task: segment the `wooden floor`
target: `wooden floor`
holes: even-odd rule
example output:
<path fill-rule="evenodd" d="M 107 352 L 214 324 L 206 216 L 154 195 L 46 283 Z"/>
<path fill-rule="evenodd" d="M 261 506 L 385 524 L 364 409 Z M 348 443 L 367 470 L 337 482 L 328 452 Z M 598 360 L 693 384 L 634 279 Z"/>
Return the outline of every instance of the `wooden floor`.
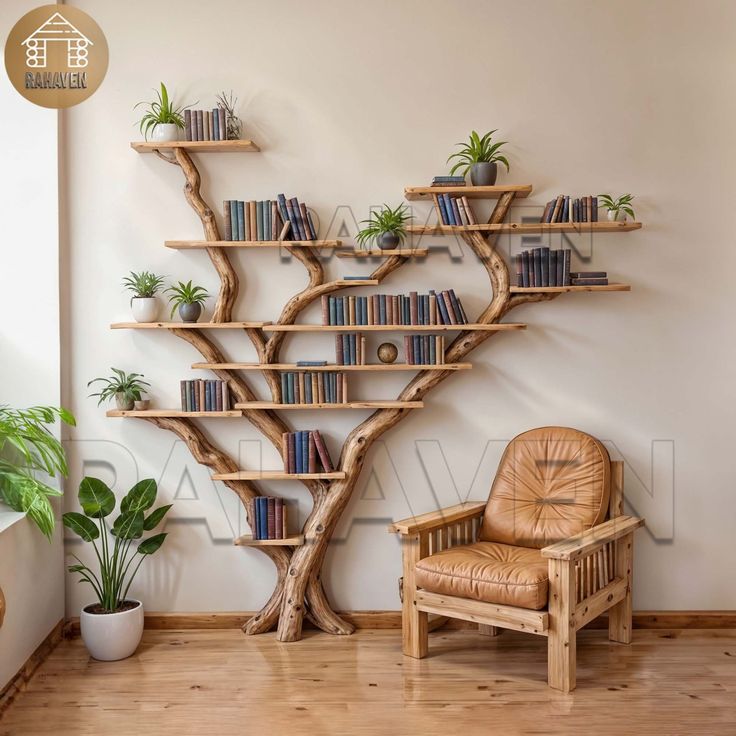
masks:
<path fill-rule="evenodd" d="M 320 736 L 324 734 L 436 734 L 444 736 L 483 734 L 657 734 L 736 734 L 736 631 L 636 631 L 631 647 L 608 643 L 605 631 L 582 631 L 578 639 L 578 690 L 567 696 L 546 688 L 546 639 L 507 631 L 495 639 L 469 631 L 439 631 L 430 635 L 430 657 L 419 662 L 401 656 L 397 630 L 364 630 L 351 637 L 337 638 L 309 630 L 301 643 L 279 644 L 272 635 L 246 638 L 237 630 L 191 631 L 147 631 L 137 655 L 123 662 L 105 663 L 90 660 L 80 640 L 62 641 L 0 721 L 0 736 L 143 734 L 154 736 L 191 734 Z"/>

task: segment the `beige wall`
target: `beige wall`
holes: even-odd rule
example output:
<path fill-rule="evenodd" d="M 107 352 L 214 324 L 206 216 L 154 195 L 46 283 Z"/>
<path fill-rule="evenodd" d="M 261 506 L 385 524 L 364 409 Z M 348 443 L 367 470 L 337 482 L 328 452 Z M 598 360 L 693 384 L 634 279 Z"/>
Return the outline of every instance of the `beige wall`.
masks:
<path fill-rule="evenodd" d="M 144 268 L 218 288 L 205 254 L 168 251 L 164 239 L 201 237 L 198 221 L 182 199 L 180 171 L 153 157 L 133 154 L 128 142 L 137 137 L 133 107 L 162 79 L 182 99 L 212 106 L 218 89 L 236 90 L 248 133 L 264 147 L 261 155 L 201 156 L 205 192 L 215 206 L 225 198 L 264 199 L 284 190 L 311 204 L 327 227 L 337 206 L 349 207 L 362 220 L 370 205 L 401 202 L 404 186 L 427 183 L 469 129 L 501 128 L 513 168 L 501 180 L 535 185 L 518 217 L 559 193 L 633 192 L 645 230 L 575 243 L 590 259 L 574 265 L 602 269 L 634 286 L 631 294 L 577 295 L 516 310 L 512 317 L 529 323 L 528 331 L 494 338 L 474 353 L 475 370 L 449 379 L 373 451 L 328 560 L 326 583 L 336 607 L 344 609 L 398 608 L 399 546 L 385 531 L 386 521 L 465 497 L 484 498 L 504 441 L 529 427 L 557 423 L 578 427 L 606 440 L 614 455 L 626 459 L 626 486 L 635 511 L 647 516 L 651 528 L 638 536 L 635 606 L 641 609 L 732 608 L 736 600 L 732 584 L 734 486 L 732 469 L 734 410 L 733 276 L 736 268 L 729 213 L 734 193 L 734 3 L 666 0 L 643 2 L 321 2 L 167 1 L 118 3 L 77 0 L 106 31 L 111 65 L 101 90 L 69 114 L 70 270 L 69 403 L 80 421 L 73 452 L 74 484 L 88 471 L 116 481 L 120 492 L 141 476 L 159 478 L 163 497 L 177 498 L 167 546 L 142 574 L 136 588 L 150 610 L 250 610 L 262 605 L 273 585 L 272 565 L 258 552 L 229 545 L 242 520 L 230 491 L 215 484 L 166 433 L 144 423 L 108 419 L 86 395 L 85 383 L 114 366 L 146 373 L 161 407 L 176 403 L 179 379 L 195 375 L 186 367 L 200 357 L 188 345 L 164 333 L 110 332 L 107 324 L 129 316 L 120 281 L 125 272 Z M 234 255 L 243 278 L 237 318 L 274 319 L 288 296 L 306 283 L 301 265 L 280 262 L 276 252 Z M 456 261 L 443 252 L 394 274 L 384 284 L 385 291 L 454 287 L 472 314 L 489 298 L 483 269 L 465 250 Z M 257 460 L 259 437 L 246 422 L 208 422 L 205 430 L 250 467 Z M 359 413 L 299 414 L 297 427 L 318 426 L 330 436 L 333 453 Z M 331 356 L 331 337 L 297 337 L 284 349 L 283 358 Z M 356 397 L 393 397 L 405 380 L 397 375 L 355 381 Z M 233 359 L 254 359 L 252 348 L 242 336 L 229 335 L 221 341 Z M 298 500 L 305 515 L 309 496 L 298 485 L 280 484 L 273 489 Z M 89 594 L 69 582 L 68 612 L 73 615 Z M 362 264 L 331 261 L 330 275 L 366 272 Z M 277 452 L 264 444 L 263 467 L 277 467 Z M 506 254 L 520 247 L 517 239 L 501 243 Z M 429 211 L 421 202 L 414 210 L 421 219 Z"/>

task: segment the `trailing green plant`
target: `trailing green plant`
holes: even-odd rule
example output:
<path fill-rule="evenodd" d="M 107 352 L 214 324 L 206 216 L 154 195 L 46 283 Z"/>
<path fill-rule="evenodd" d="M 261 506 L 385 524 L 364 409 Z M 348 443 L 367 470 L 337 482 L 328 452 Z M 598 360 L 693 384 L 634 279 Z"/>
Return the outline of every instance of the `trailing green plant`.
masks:
<path fill-rule="evenodd" d="M 139 273 L 132 272 L 123 279 L 123 286 L 133 294 L 132 298 L 152 298 L 161 290 L 164 284 L 164 278 L 147 271 L 143 271 Z"/>
<path fill-rule="evenodd" d="M 79 487 L 78 497 L 82 512 L 68 512 L 63 515 L 63 524 L 86 542 L 92 544 L 98 563 L 98 572 L 94 571 L 73 554 L 77 564 L 68 567 L 68 571 L 79 574 L 81 582 L 86 582 L 91 585 L 104 612 L 112 613 L 119 609 L 126 599 L 130 587 L 144 559 L 159 550 L 168 533 L 155 534 L 135 545 L 136 540 L 141 539 L 145 531 L 152 531 L 159 525 L 172 505 L 161 506 L 146 514 L 156 501 L 157 485 L 154 479 L 142 480 L 133 486 L 120 503 L 120 512 L 109 530 L 105 520 L 115 509 L 116 500 L 114 494 L 100 479 L 85 476 Z M 130 570 L 137 558 L 137 564 Z"/>
<path fill-rule="evenodd" d="M 206 300 L 210 295 L 203 287 L 192 284 L 192 279 L 186 283 L 180 281 L 168 287 L 164 293 L 170 294 L 168 302 L 172 304 L 171 317 L 173 317 L 178 307 L 185 304 L 197 304 L 204 305 Z"/>
<path fill-rule="evenodd" d="M 398 236 L 400 244 L 404 242 L 406 235 L 406 224 L 411 216 L 406 207 L 402 204 L 393 209 L 385 203 L 380 210 L 371 212 L 369 219 L 361 221 L 366 226 L 357 233 L 356 238 L 361 247 L 371 240 L 375 240 L 384 234 L 390 234 Z"/>
<path fill-rule="evenodd" d="M 635 219 L 634 211 L 631 205 L 634 196 L 630 194 L 625 194 L 614 200 L 610 194 L 600 194 L 598 195 L 600 203 L 605 207 L 607 211 L 615 213 L 617 218 L 619 212 L 623 212 L 628 215 L 633 219 Z"/>
<path fill-rule="evenodd" d="M 150 383 L 140 379 L 144 378 L 143 374 L 133 373 L 128 373 L 116 368 L 111 368 L 114 375 L 107 378 L 99 377 L 88 382 L 87 387 L 99 382 L 104 384 L 102 389 L 98 392 L 90 394 L 90 397 L 98 397 L 98 407 L 104 402 L 113 399 L 117 394 L 121 394 L 128 400 L 136 401 L 141 400 L 141 394 L 145 392 L 146 387 L 150 387 Z"/>
<path fill-rule="evenodd" d="M 448 157 L 447 163 L 454 159 L 458 159 L 450 170 L 450 175 L 454 174 L 457 170 L 461 169 L 464 176 L 467 172 L 474 163 L 486 163 L 501 162 L 509 172 L 509 163 L 505 156 L 499 153 L 502 146 L 506 145 L 506 141 L 493 142 L 492 136 L 498 131 L 494 129 L 480 137 L 476 131 L 472 131 L 469 137 L 469 141 L 465 143 L 456 143 L 462 149 Z"/>
<path fill-rule="evenodd" d="M 55 525 L 54 513 L 49 499 L 63 494 L 38 477 L 39 474 L 54 477 L 67 475 L 68 469 L 63 448 L 60 442 L 48 428 L 58 420 L 75 427 L 75 419 L 71 413 L 61 407 L 37 406 L 24 409 L 16 409 L 3 404 L 0 408 L 0 498 L 15 511 L 25 512 L 47 538 L 51 539 Z"/>
<path fill-rule="evenodd" d="M 175 124 L 180 130 L 185 127 L 183 111 L 192 105 L 178 106 L 170 99 L 165 83 L 160 82 L 160 90 L 155 90 L 156 98 L 153 102 L 143 101 L 136 104 L 135 108 L 145 104 L 147 108 L 139 122 L 139 128 L 146 140 L 150 131 L 158 125 L 163 124 Z"/>

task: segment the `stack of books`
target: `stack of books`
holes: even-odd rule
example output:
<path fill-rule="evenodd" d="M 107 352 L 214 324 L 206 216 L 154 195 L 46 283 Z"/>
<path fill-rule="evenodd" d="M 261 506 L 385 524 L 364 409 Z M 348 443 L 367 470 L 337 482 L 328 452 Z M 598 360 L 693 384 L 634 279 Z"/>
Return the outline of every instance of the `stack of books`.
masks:
<path fill-rule="evenodd" d="M 223 204 L 224 226 L 224 239 L 230 241 L 272 241 L 284 239 L 289 235 L 289 240 L 300 241 L 316 241 L 316 232 L 311 215 L 304 204 L 299 202 L 297 198 L 286 199 L 284 194 L 278 194 L 277 200 L 251 201 L 225 200 Z"/>
<path fill-rule="evenodd" d="M 281 373 L 281 385 L 282 403 L 289 404 L 304 404 L 347 403 L 347 376 L 341 372 L 294 372 L 288 371 Z"/>
<path fill-rule="evenodd" d="M 404 343 L 406 363 L 412 365 L 430 365 L 445 364 L 445 340 L 443 335 L 408 335 L 404 337 Z"/>
<path fill-rule="evenodd" d="M 227 411 L 230 407 L 230 402 L 227 382 L 220 380 L 208 380 L 197 379 L 180 381 L 181 403 L 181 410 L 198 412 L 207 411 Z"/>
<path fill-rule="evenodd" d="M 365 349 L 366 341 L 364 336 L 360 333 L 345 333 L 335 335 L 336 351 L 336 363 L 339 365 L 365 365 Z"/>
<path fill-rule="evenodd" d="M 579 198 L 572 198 L 566 195 L 560 195 L 547 203 L 540 221 L 541 223 L 592 222 L 598 222 L 598 202 L 597 197 L 590 195 Z"/>
<path fill-rule="evenodd" d="M 593 271 L 589 272 L 574 272 L 570 274 L 571 285 L 590 286 L 603 286 L 608 285 L 608 281 L 607 272 L 597 271 Z"/>
<path fill-rule="evenodd" d="M 218 141 L 227 139 L 225 110 L 222 108 L 217 108 L 210 110 L 193 110 L 187 109 L 184 111 L 185 133 L 187 141 Z"/>
<path fill-rule="evenodd" d="M 287 506 L 283 498 L 258 496 L 252 501 L 253 539 L 258 540 L 281 539 L 288 538 L 287 527 Z"/>
<path fill-rule="evenodd" d="M 322 436 L 318 430 L 283 433 L 282 438 L 282 455 L 284 462 L 285 472 L 293 474 L 329 472 L 333 472 L 333 465 Z"/>
<path fill-rule="evenodd" d="M 441 187 L 464 186 L 466 185 L 465 176 L 447 175 L 439 175 L 432 178 L 432 187 Z"/>
<path fill-rule="evenodd" d="M 422 325 L 445 324 L 467 324 L 467 318 L 459 298 L 455 295 L 454 290 L 450 289 L 436 293 L 433 289 L 427 294 L 412 292 L 407 295 L 376 294 L 364 297 L 360 296 L 337 297 L 324 295 L 321 300 L 323 325 Z"/>
<path fill-rule="evenodd" d="M 466 196 L 445 194 L 433 195 L 436 207 L 439 212 L 442 224 L 459 226 L 464 225 L 476 225 L 477 221 Z"/>
<path fill-rule="evenodd" d="M 542 247 L 523 252 L 516 255 L 516 264 L 517 286 L 525 288 L 530 288 L 552 286 L 570 286 L 570 272 L 571 250 L 567 249 L 552 250 L 546 247 Z"/>

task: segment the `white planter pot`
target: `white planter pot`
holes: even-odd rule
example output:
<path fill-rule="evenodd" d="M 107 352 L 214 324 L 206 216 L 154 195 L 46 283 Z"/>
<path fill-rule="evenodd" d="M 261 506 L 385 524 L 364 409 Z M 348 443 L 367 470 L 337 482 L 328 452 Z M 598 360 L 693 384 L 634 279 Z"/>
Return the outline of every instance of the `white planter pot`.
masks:
<path fill-rule="evenodd" d="M 146 298 L 140 297 L 134 297 L 131 301 L 131 307 L 133 316 L 136 321 L 140 323 L 148 323 L 157 321 L 159 310 L 159 300 L 155 297 Z"/>
<path fill-rule="evenodd" d="M 144 625 L 144 612 L 142 602 L 132 599 L 128 599 L 138 604 L 136 608 L 118 613 L 106 614 L 94 614 L 86 611 L 93 603 L 82 609 L 80 619 L 81 635 L 86 647 L 93 658 L 98 660 L 109 661 L 121 660 L 130 656 L 135 652 L 141 639 Z"/>
<path fill-rule="evenodd" d="M 168 141 L 178 141 L 178 127 L 174 124 L 158 124 L 153 128 L 151 140 L 159 142 Z"/>
<path fill-rule="evenodd" d="M 608 210 L 607 214 L 607 218 L 609 221 L 626 222 L 626 213 L 619 211 L 617 212 Z"/>

